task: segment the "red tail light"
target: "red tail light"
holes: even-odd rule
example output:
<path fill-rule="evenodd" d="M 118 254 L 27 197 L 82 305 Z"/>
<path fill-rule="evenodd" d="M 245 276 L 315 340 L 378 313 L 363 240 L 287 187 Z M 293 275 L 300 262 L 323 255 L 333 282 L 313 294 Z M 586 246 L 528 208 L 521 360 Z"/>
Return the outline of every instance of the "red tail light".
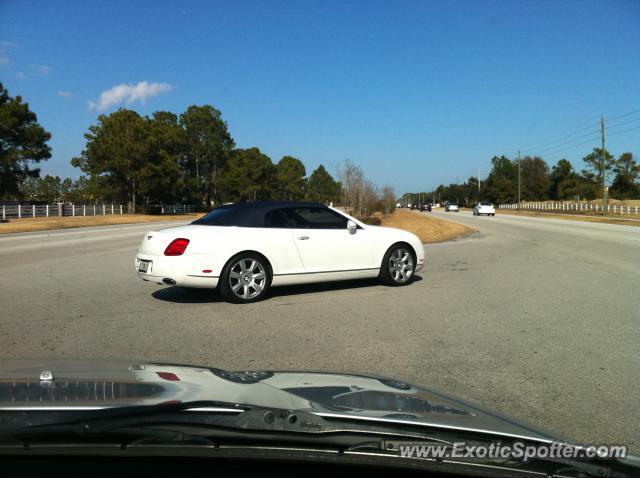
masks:
<path fill-rule="evenodd" d="M 179 377 L 175 374 L 170 372 L 156 372 L 159 377 L 165 380 L 170 381 L 180 381 Z"/>
<path fill-rule="evenodd" d="M 167 247 L 164 252 L 164 256 L 178 256 L 182 255 L 185 251 L 189 243 L 189 239 L 179 238 L 172 241 Z"/>

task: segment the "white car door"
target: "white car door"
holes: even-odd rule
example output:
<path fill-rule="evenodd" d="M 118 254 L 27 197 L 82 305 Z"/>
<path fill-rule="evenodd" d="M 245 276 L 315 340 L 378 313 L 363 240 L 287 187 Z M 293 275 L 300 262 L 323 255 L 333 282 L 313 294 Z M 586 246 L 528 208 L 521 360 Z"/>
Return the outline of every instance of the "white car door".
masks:
<path fill-rule="evenodd" d="M 347 218 L 327 208 L 317 207 L 301 207 L 291 209 L 297 226 L 294 230 L 294 241 L 306 272 L 320 272 L 349 271 L 379 267 L 379 264 L 373 264 L 374 240 L 372 231 L 365 229 L 359 228 L 352 234 L 347 228 Z"/>

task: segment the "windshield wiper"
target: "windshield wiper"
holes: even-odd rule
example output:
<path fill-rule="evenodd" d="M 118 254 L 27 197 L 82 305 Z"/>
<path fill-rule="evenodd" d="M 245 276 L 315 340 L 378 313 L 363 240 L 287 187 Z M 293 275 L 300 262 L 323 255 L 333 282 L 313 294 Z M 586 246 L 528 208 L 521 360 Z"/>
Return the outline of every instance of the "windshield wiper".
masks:
<path fill-rule="evenodd" d="M 424 428 L 406 424 L 395 424 L 323 417 L 309 412 L 220 402 L 198 402 L 170 403 L 150 406 L 123 407 L 79 413 L 60 412 L 57 417 L 44 416 L 39 421 L 37 414 L 30 414 L 28 426 L 8 427 L 7 412 L 0 414 L 0 442 L 29 444 L 115 442 L 124 447 L 140 444 L 200 445 L 217 447 L 229 443 L 268 446 L 276 444 L 283 446 L 319 446 L 345 453 L 366 453 L 388 458 L 402 458 L 419 462 L 459 464 L 467 466 L 482 465 L 504 467 L 530 471 L 542 470 L 549 475 L 609 477 L 633 475 L 632 473 L 611 471 L 613 466 L 617 469 L 623 466 L 616 460 L 591 460 L 531 459 L 527 461 L 510 458 L 467 459 L 403 457 L 399 453 L 401 444 L 414 443 L 426 446 L 432 445 L 451 448 L 458 442 L 485 444 L 496 438 L 469 433 L 463 439 L 459 431 L 431 430 L 426 434 Z"/>
<path fill-rule="evenodd" d="M 190 433 L 202 436 L 219 434 L 222 430 L 236 435 L 246 433 L 289 433 L 307 435 L 346 433 L 358 434 L 361 442 L 363 434 L 375 434 L 381 437 L 396 437 L 410 439 L 422 439 L 426 436 L 420 431 L 397 430 L 393 425 L 370 424 L 362 422 L 354 424 L 344 420 L 328 420 L 311 412 L 221 402 L 200 401 L 196 402 L 168 403 L 158 405 L 122 407 L 100 410 L 77 412 L 64 411 L 53 414 L 40 412 L 5 412 L 0 415 L 0 438 L 40 438 L 62 433 L 74 434 L 79 437 L 95 437 L 113 433 L 144 434 L 152 429 L 157 432 L 159 426 L 184 429 L 188 428 Z M 12 421 L 6 414 L 18 414 Z M 28 424 L 25 425 L 25 414 L 28 414 Z"/>

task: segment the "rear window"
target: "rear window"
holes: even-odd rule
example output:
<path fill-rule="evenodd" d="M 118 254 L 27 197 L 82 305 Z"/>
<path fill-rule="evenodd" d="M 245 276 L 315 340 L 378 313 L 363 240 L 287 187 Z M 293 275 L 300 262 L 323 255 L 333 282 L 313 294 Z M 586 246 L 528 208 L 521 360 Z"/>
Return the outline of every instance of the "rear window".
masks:
<path fill-rule="evenodd" d="M 484 201 L 479 204 L 482 206 L 492 206 L 492 204 L 493 203 Z"/>
<path fill-rule="evenodd" d="M 193 222 L 192 224 L 223 226 L 237 226 L 239 218 L 238 209 L 221 207 L 213 210 L 205 216 Z"/>

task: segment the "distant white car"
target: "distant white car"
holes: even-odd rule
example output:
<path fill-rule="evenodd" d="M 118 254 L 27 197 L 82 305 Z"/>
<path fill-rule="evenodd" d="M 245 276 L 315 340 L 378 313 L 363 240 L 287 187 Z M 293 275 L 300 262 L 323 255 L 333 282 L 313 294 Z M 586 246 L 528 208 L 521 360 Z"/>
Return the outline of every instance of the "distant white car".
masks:
<path fill-rule="evenodd" d="M 445 212 L 459 212 L 459 207 L 457 204 L 453 203 L 445 203 Z"/>
<path fill-rule="evenodd" d="M 486 215 L 495 216 L 495 208 L 491 202 L 481 201 L 474 206 L 473 210 L 473 214 L 477 216 Z"/>
<path fill-rule="evenodd" d="M 365 224 L 339 210 L 317 203 L 283 201 L 243 203 L 221 206 L 202 218 L 186 226 L 148 232 L 142 239 L 135 261 L 135 270 L 141 279 L 162 284 L 199 288 L 218 288 L 222 296 L 231 302 L 244 303 L 263 299 L 271 286 L 377 277 L 385 284 L 396 286 L 409 284 L 413 274 L 424 267 L 424 250 L 420 239 L 408 231 Z"/>

